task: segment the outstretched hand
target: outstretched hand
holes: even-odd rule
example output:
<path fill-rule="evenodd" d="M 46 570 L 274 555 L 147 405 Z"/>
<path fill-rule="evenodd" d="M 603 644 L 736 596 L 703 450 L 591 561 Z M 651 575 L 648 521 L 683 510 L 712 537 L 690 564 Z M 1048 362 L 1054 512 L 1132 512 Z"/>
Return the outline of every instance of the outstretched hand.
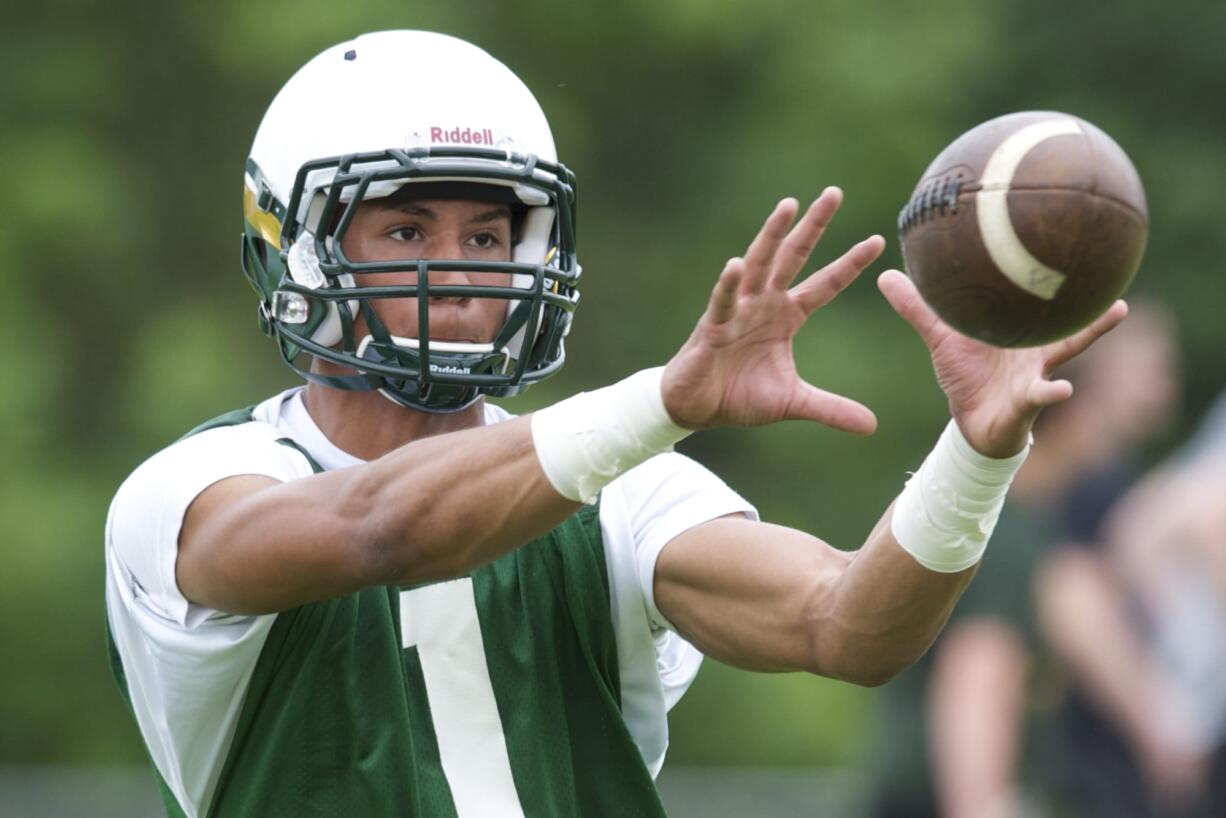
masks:
<path fill-rule="evenodd" d="M 799 377 L 794 360 L 792 338 L 814 312 L 832 300 L 883 252 L 885 241 L 877 235 L 857 243 L 837 259 L 792 287 L 840 204 L 843 192 L 833 186 L 823 191 L 793 227 L 799 205 L 795 198 L 780 201 L 742 258 L 730 258 L 714 288 L 708 306 L 688 340 L 666 366 L 662 382 L 663 402 L 675 422 L 692 430 L 722 425 L 757 426 L 787 419 L 807 419 L 856 434 L 869 434 L 876 428 L 876 416 L 862 404 L 812 386 Z"/>
<path fill-rule="evenodd" d="M 1005 349 L 984 344 L 954 331 L 930 309 L 906 274 L 891 269 L 879 276 L 878 286 L 895 311 L 913 327 L 929 349 L 938 382 L 948 399 L 951 414 L 969 443 L 982 454 L 992 457 L 1010 457 L 1025 446 L 1034 418 L 1044 408 L 1071 397 L 1074 388 L 1066 379 L 1050 380 L 1053 370 L 1075 357 L 1126 317 L 1127 305 L 1118 300 L 1090 326 L 1067 338 L 1041 347 Z"/>

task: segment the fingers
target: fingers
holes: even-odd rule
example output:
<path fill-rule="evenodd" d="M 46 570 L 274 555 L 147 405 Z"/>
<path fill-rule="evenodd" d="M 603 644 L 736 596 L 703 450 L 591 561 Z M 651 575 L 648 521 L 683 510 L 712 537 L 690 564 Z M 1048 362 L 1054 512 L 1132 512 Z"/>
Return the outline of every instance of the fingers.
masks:
<path fill-rule="evenodd" d="M 745 254 L 746 272 L 744 287 L 746 292 L 758 292 L 768 284 L 781 290 L 787 288 L 803 268 L 825 229 L 841 204 L 843 193 L 838 187 L 827 187 L 811 205 L 797 224 L 789 230 L 800 204 L 792 197 L 781 201 L 766 221 Z"/>
<path fill-rule="evenodd" d="M 1125 301 L 1117 300 L 1113 305 L 1089 326 L 1065 340 L 1053 344 L 1046 350 L 1047 356 L 1043 363 L 1044 375 L 1083 352 L 1099 338 L 1115 327 L 1126 317 L 1128 310 Z M 1027 396 L 1028 402 L 1039 410 L 1068 399 L 1073 395 L 1073 386 L 1068 380 L 1060 379 L 1051 381 L 1039 377 L 1031 384 Z"/>
<path fill-rule="evenodd" d="M 1033 408 L 1040 409 L 1045 408 L 1068 399 L 1073 393 L 1073 386 L 1069 381 L 1063 379 L 1052 381 L 1037 379 L 1030 386 L 1027 396 L 1027 401 Z"/>
<path fill-rule="evenodd" d="M 790 291 L 808 316 L 832 300 L 858 277 L 860 273 L 878 258 L 885 248 L 885 241 L 881 236 L 875 235 L 856 244 L 838 259 L 815 273 Z"/>
<path fill-rule="evenodd" d="M 920 336 L 925 343 L 931 347 L 935 340 L 935 335 L 941 323 L 934 311 L 925 303 L 909 277 L 897 270 L 887 270 L 878 277 L 878 287 L 891 306 Z"/>
<path fill-rule="evenodd" d="M 1122 300 L 1117 300 L 1089 326 L 1070 337 L 1050 346 L 1045 364 L 1048 371 L 1056 368 L 1082 353 L 1098 339 L 1119 324 L 1128 314 L 1127 304 Z"/>
<path fill-rule="evenodd" d="M 1043 363 L 1044 375 L 1083 352 L 1099 338 L 1119 324 L 1127 315 L 1127 304 L 1118 299 L 1113 305 L 1089 326 L 1069 338 L 1051 345 L 1046 351 L 1047 355 Z M 1041 377 L 1033 381 L 1027 393 L 1027 402 L 1037 409 L 1045 408 L 1068 399 L 1073 395 L 1073 386 L 1068 380 L 1062 379 L 1051 381 Z"/>
<path fill-rule="evenodd" d="M 843 195 L 841 189 L 832 186 L 824 189 L 784 240 L 775 258 L 770 278 L 770 285 L 780 290 L 786 289 L 802 271 L 823 233 L 841 204 Z"/>
<path fill-rule="evenodd" d="M 798 208 L 798 202 L 793 198 L 786 198 L 778 204 L 750 245 L 744 257 L 746 272 L 743 280 L 746 292 L 756 292 L 761 290 L 767 281 L 773 260 L 780 246 L 787 237 L 789 228 Z"/>
<path fill-rule="evenodd" d="M 788 408 L 786 419 L 814 421 L 835 429 L 861 435 L 871 434 L 876 430 L 877 420 L 873 412 L 864 405 L 845 397 L 819 389 L 801 381 L 797 387 L 795 396 Z"/>
<path fill-rule="evenodd" d="M 744 276 L 744 261 L 739 258 L 733 258 L 728 261 L 713 290 L 708 305 L 707 314 L 712 322 L 716 325 L 726 323 L 735 315 L 738 289 Z"/>

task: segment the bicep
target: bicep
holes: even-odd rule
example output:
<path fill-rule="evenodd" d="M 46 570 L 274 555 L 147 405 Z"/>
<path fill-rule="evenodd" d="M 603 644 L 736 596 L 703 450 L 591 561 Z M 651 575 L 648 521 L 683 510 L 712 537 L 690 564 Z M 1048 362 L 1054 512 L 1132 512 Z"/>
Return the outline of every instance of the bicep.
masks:
<path fill-rule="evenodd" d="M 812 536 L 789 528 L 738 518 L 720 518 L 691 528 L 671 540 L 661 552 L 655 568 L 654 591 L 657 608 L 683 635 L 708 655 L 733 665 L 763 672 L 814 668 L 814 626 L 826 593 L 844 571 L 851 557 Z"/>
<path fill-rule="evenodd" d="M 355 535 L 362 516 L 339 513 L 334 500 L 339 481 L 337 472 L 284 482 L 262 475 L 237 475 L 214 483 L 199 494 L 187 508 L 179 534 L 175 576 L 182 594 L 192 603 L 234 614 L 272 613 L 312 601 L 341 595 L 364 587 L 370 567 L 357 545 L 363 539 Z"/>
<path fill-rule="evenodd" d="M 275 428 L 255 422 L 236 426 L 214 428 L 180 440 L 146 459 L 126 478 L 113 499 L 107 521 L 107 550 L 115 578 L 129 594 L 139 597 L 156 616 L 183 624 L 199 618 L 193 607 L 211 608 L 211 597 L 186 593 L 178 578 L 180 537 L 190 508 L 204 495 L 220 500 L 243 481 L 259 481 L 259 485 L 279 485 L 279 481 L 293 482 L 312 473 L 310 466 L 298 452 L 279 443 Z M 200 523 L 212 514 L 193 514 L 193 523 Z M 243 608 L 232 612 L 252 612 Z"/>

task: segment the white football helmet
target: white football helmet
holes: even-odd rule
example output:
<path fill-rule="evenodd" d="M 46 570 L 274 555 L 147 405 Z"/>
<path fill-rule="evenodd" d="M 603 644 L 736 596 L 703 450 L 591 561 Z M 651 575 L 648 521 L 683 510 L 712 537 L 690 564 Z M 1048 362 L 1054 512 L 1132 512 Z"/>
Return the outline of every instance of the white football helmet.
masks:
<path fill-rule="evenodd" d="M 261 297 L 260 326 L 277 340 L 283 360 L 307 379 L 342 389 L 377 389 L 402 405 L 427 411 L 459 411 L 484 394 L 508 397 L 556 372 L 564 362 L 564 340 L 578 299 L 579 266 L 575 248 L 575 177 L 557 160 L 550 128 L 534 96 L 508 68 L 477 47 L 452 37 L 418 30 L 370 33 L 328 49 L 303 66 L 276 95 L 259 128 L 245 170 L 242 269 Z M 491 200 L 510 203 L 517 222 L 511 262 L 416 259 L 356 263 L 345 256 L 341 240 L 362 201 L 408 192 L 406 185 L 421 185 L 422 196 Z M 431 296 L 502 299 L 507 305 L 505 324 L 490 344 L 430 342 L 427 310 L 421 310 L 420 338 L 391 336 L 370 305 L 375 298 L 427 298 Z M 431 271 L 511 272 L 511 286 L 430 285 Z M 417 284 L 407 286 L 355 286 L 354 274 L 407 272 L 417 272 Z M 295 362 L 305 353 L 355 369 L 353 376 L 325 376 Z M 354 319 L 363 315 L 369 334 L 355 338 Z"/>

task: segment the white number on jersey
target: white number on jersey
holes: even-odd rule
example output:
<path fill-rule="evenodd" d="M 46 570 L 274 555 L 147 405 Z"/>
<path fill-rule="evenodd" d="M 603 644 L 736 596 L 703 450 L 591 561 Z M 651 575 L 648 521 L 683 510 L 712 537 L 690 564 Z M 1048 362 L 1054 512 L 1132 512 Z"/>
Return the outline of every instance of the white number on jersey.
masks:
<path fill-rule="evenodd" d="M 513 779 L 503 731 L 488 670 L 471 578 L 465 578 L 402 592 L 399 597 L 403 647 L 417 647 L 443 770 L 450 787 L 458 818 L 524 818 Z"/>

